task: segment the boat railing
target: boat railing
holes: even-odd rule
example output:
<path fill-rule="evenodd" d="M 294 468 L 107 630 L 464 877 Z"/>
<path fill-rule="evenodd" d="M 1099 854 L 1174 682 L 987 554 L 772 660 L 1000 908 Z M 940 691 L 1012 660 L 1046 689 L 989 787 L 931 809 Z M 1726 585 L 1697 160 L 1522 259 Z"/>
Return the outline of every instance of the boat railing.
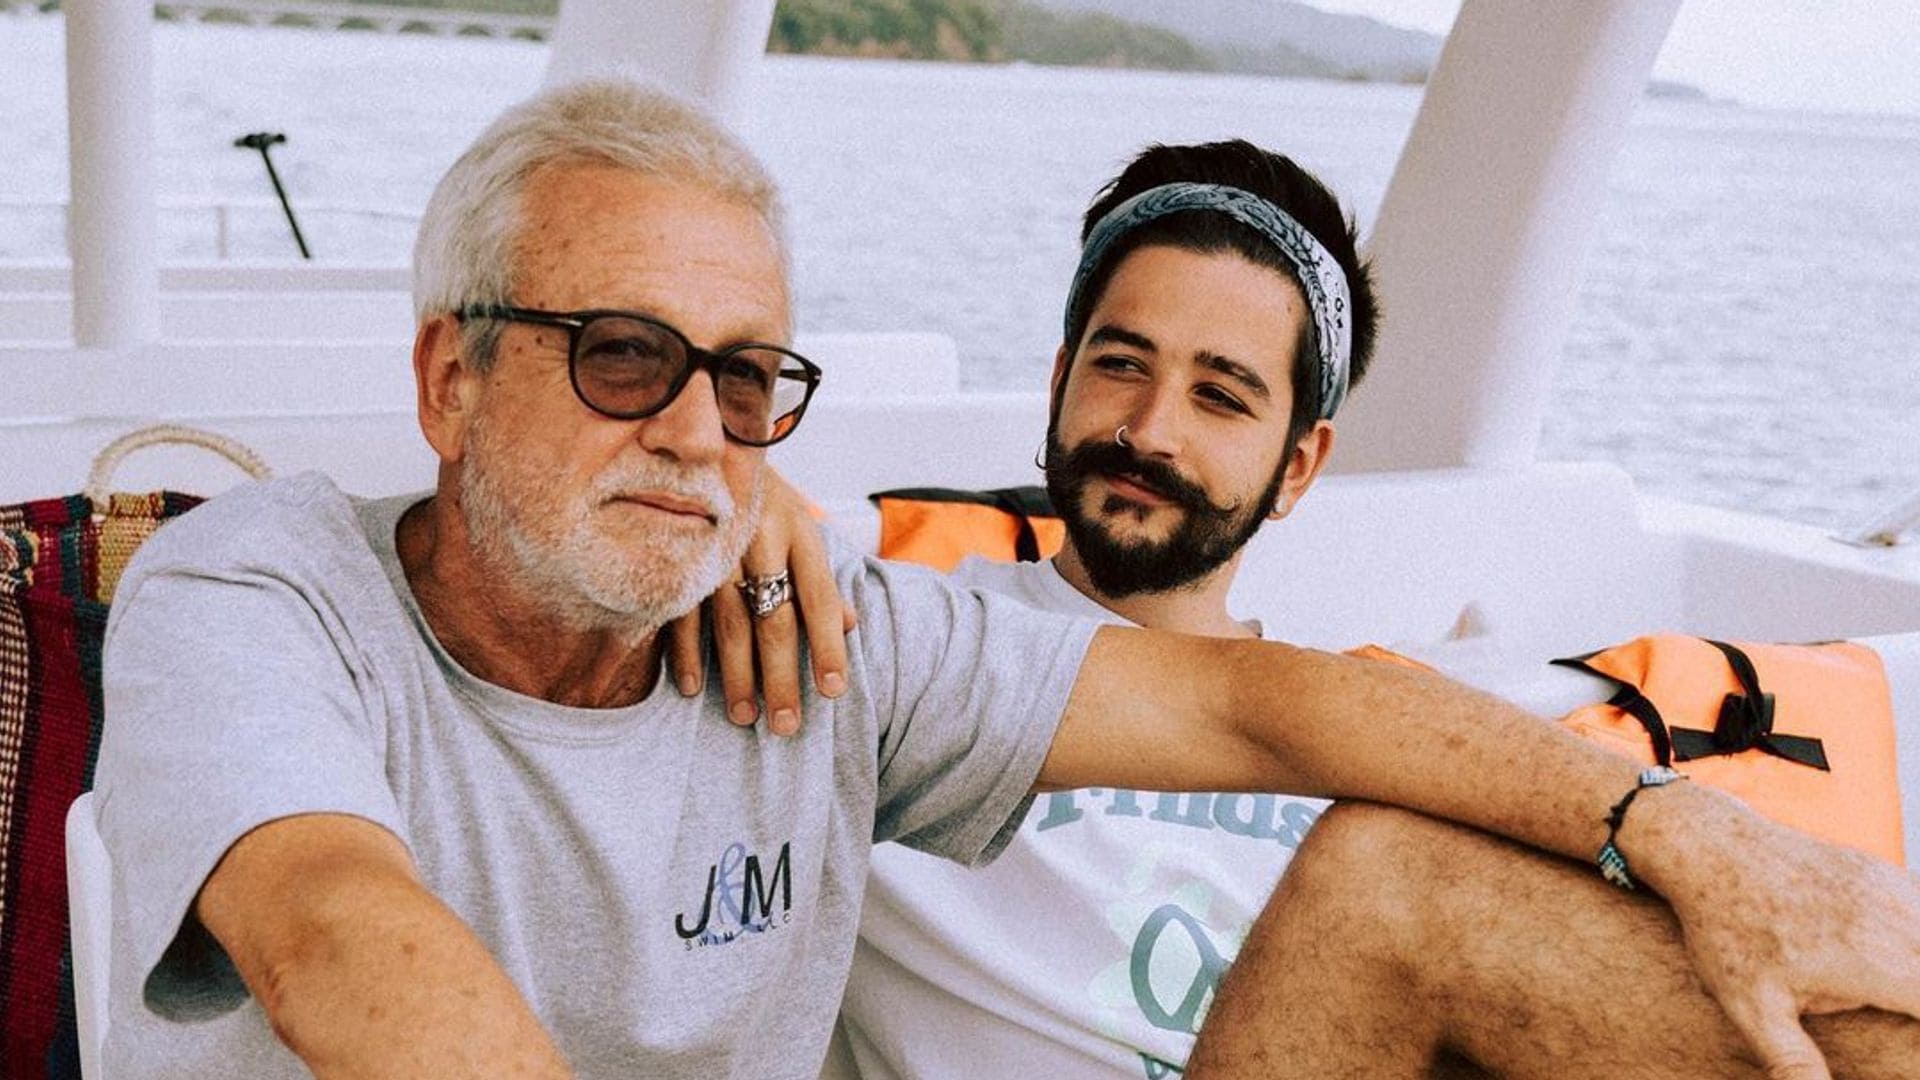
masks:
<path fill-rule="evenodd" d="M 548 14 L 452 10 L 403 4 L 327 2 L 323 0 L 164 0 L 154 5 L 156 18 L 169 21 L 192 21 L 232 24 L 289 26 L 462 36 L 508 37 L 542 41 L 553 31 L 554 18 Z"/>
<path fill-rule="evenodd" d="M 164 197 L 158 200 L 162 233 L 172 256 L 220 261 L 264 257 L 298 258 L 280 202 L 272 198 Z M 324 260 L 331 251 L 386 251 L 397 264 L 405 260 L 420 217 L 419 207 L 300 200 L 293 205 L 303 230 L 312 240 L 316 258 Z M 0 199 L 0 259 L 41 259 L 65 255 L 70 234 L 69 203 L 56 199 L 8 199 Z M 331 238 L 351 242 L 328 243 Z"/>
<path fill-rule="evenodd" d="M 154 16 L 159 21 L 360 30 L 395 33 L 515 38 L 534 41 L 543 41 L 553 32 L 554 20 L 551 14 L 452 10 L 414 5 L 365 2 L 328 2 L 324 0 L 163 0 L 152 5 Z M 0 0 L 0 14 L 47 12 L 58 8 L 58 0 Z"/>
<path fill-rule="evenodd" d="M 406 341 L 414 328 L 410 270 L 399 263 L 376 265 L 235 259 L 166 265 L 158 268 L 157 320 L 160 340 L 178 342 L 215 342 L 237 338 Z M 0 261 L 0 349 L 10 343 L 71 344 L 74 330 L 71 266 L 64 260 Z"/>

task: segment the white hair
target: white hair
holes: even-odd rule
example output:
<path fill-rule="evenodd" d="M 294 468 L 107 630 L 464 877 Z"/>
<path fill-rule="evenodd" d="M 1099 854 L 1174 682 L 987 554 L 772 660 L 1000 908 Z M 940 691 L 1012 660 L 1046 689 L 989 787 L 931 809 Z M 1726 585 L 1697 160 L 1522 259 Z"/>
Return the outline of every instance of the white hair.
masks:
<path fill-rule="evenodd" d="M 514 250 L 521 219 L 521 196 L 527 180 L 544 166 L 570 162 L 608 164 L 653 178 L 694 184 L 755 209 L 768 224 L 785 258 L 786 245 L 778 190 L 761 164 L 745 146 L 701 111 L 661 91 L 624 79 L 595 79 L 547 90 L 507 111 L 488 127 L 443 176 L 426 206 L 414 250 L 414 308 L 417 322 L 472 304 L 509 303 L 515 279 Z M 468 323 L 463 330 L 469 358 L 483 371 L 492 361 L 500 326 L 489 319 Z"/>

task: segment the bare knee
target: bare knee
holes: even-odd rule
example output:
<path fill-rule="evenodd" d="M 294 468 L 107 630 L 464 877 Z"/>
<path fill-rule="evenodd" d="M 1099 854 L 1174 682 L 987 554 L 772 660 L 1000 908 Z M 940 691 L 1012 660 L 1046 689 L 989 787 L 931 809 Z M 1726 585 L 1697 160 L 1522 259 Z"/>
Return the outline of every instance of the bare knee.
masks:
<path fill-rule="evenodd" d="M 1420 903 L 1412 878 L 1401 874 L 1398 813 L 1355 803 L 1333 808 L 1312 829 L 1225 977 L 1189 1066 L 1189 1076 L 1297 1075 L 1340 1079 L 1422 1075 L 1435 1045 L 1435 1032 L 1416 996 L 1407 993 L 1406 978 Z"/>
<path fill-rule="evenodd" d="M 1452 1043 L 1465 1028 L 1500 1013 L 1522 1028 L 1532 1023 L 1532 1006 L 1507 972 L 1514 953 L 1531 952 L 1560 925 L 1556 919 L 1516 920 L 1514 916 L 1539 907 L 1518 902 L 1549 887 L 1560 890 L 1584 875 L 1573 865 L 1523 849 L 1472 829 L 1395 808 L 1365 803 L 1340 804 L 1324 815 L 1298 853 L 1272 903 L 1296 908 L 1284 917 L 1307 921 L 1323 932 L 1337 933 L 1348 959 L 1423 1002 L 1423 1019 L 1432 1024 L 1440 1043 Z"/>
<path fill-rule="evenodd" d="M 1270 904 L 1290 908 L 1290 918 L 1314 917 L 1324 925 L 1334 923 L 1387 955 L 1411 957 L 1420 955 L 1433 928 L 1438 882 L 1451 875 L 1444 852 L 1450 834 L 1460 831 L 1412 812 L 1372 803 L 1348 802 L 1336 804 L 1320 818 L 1295 856 Z"/>
<path fill-rule="evenodd" d="M 1340 802 L 1328 809 L 1318 820 L 1295 855 L 1283 879 L 1283 886 L 1310 897 L 1324 891 L 1339 894 L 1358 892 L 1375 881 L 1393 887 L 1405 879 L 1409 827 L 1421 820 L 1418 816 L 1392 807 L 1362 802 Z"/>
<path fill-rule="evenodd" d="M 1425 962 L 1430 871 L 1420 850 L 1431 824 L 1414 815 L 1366 803 L 1343 803 L 1328 811 L 1310 832 L 1226 976 L 1189 1067 L 1191 1076 L 1296 1075 L 1331 1079 L 1426 1076 L 1440 1044 L 1441 1026 L 1415 983 Z M 1475 1074 L 1434 1072 L 1432 1076 L 1469 1076 Z"/>

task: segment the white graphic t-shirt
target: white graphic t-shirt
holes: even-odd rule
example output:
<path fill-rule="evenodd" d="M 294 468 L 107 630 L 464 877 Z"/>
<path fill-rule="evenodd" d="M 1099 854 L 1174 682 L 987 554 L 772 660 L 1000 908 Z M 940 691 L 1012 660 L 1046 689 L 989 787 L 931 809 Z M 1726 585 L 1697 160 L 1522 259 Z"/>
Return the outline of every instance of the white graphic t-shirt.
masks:
<path fill-rule="evenodd" d="M 1180 1075 L 1219 982 L 1300 842 L 1328 802 L 1318 798 L 1240 794 L 1175 794 L 1096 788 L 1041 795 L 998 862 L 970 871 L 889 843 L 875 849 L 852 974 L 825 1077 L 878 1080 L 989 1076 L 1157 1078 Z M 1070 586 L 1050 564 L 1002 564 L 973 559 L 954 571 L 958 581 L 1052 611 L 1125 622 Z"/>

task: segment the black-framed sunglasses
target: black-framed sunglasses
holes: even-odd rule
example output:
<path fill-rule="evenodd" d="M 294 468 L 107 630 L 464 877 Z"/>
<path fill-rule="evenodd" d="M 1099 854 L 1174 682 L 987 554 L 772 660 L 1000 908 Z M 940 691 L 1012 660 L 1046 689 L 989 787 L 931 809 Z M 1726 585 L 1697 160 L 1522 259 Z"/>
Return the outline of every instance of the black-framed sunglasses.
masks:
<path fill-rule="evenodd" d="M 613 309 L 558 313 L 505 305 L 475 304 L 457 310 L 458 319 L 491 319 L 565 328 L 569 334 L 569 376 L 575 393 L 584 404 L 607 417 L 626 420 L 647 418 L 667 408 L 682 392 L 697 369 L 711 373 L 724 433 L 732 440 L 751 447 L 769 447 L 790 435 L 799 423 L 822 376 L 822 369 L 805 358 L 779 346 L 749 342 L 710 352 L 695 345 L 677 328 L 647 315 Z"/>

